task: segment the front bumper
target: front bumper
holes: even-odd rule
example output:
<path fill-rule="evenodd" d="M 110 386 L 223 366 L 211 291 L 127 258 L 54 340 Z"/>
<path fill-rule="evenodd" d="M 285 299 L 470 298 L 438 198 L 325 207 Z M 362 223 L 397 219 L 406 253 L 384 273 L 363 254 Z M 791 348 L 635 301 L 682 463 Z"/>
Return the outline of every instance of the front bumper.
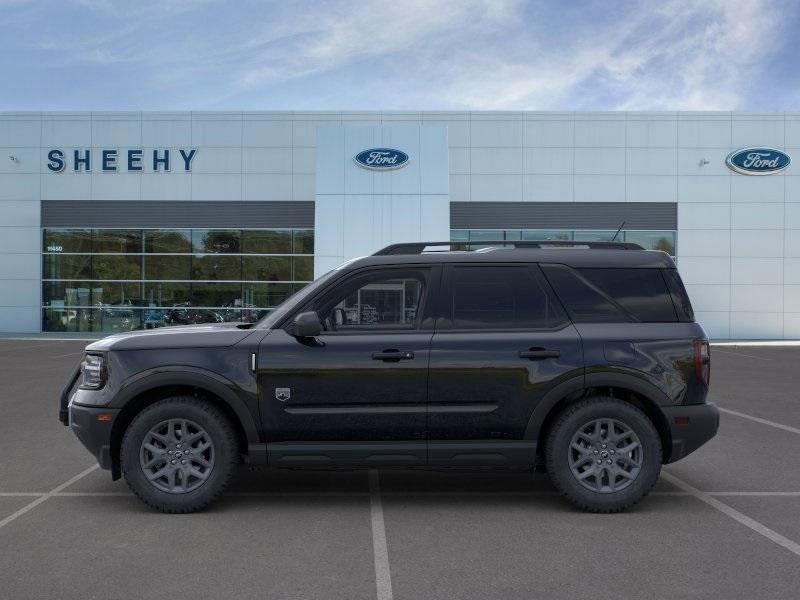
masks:
<path fill-rule="evenodd" d="M 670 427 L 672 444 L 670 453 L 667 462 L 674 462 L 683 458 L 696 450 L 715 436 L 719 426 L 719 411 L 716 405 L 712 403 L 695 405 L 686 405 L 667 407 L 661 407 Z"/>
<path fill-rule="evenodd" d="M 81 442 L 95 457 L 100 467 L 106 469 L 112 469 L 111 448 L 111 434 L 114 422 L 121 409 L 111 409 L 100 407 L 92 407 L 79 405 L 71 403 L 68 408 L 69 426 Z"/>

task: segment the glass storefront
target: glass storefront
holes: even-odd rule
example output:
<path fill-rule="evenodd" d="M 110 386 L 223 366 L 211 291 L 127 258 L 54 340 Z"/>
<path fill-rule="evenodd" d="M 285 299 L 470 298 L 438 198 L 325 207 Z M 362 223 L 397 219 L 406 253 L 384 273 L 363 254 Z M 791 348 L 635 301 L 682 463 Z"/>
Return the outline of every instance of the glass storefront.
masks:
<path fill-rule="evenodd" d="M 234 321 L 253 322 L 313 279 L 314 235 L 311 229 L 64 229 L 43 228 L 42 285 L 43 331 L 110 332 L 159 327 L 169 325 Z"/>
<path fill-rule="evenodd" d="M 617 232 L 613 230 L 576 230 L 565 229 L 561 230 L 451 230 L 451 240 L 475 242 L 505 240 L 509 241 L 518 240 L 546 240 L 583 241 L 607 241 L 612 240 Z M 676 231 L 632 230 L 622 230 L 616 237 L 617 241 L 631 242 L 636 243 L 649 250 L 663 250 L 672 256 L 676 256 Z"/>

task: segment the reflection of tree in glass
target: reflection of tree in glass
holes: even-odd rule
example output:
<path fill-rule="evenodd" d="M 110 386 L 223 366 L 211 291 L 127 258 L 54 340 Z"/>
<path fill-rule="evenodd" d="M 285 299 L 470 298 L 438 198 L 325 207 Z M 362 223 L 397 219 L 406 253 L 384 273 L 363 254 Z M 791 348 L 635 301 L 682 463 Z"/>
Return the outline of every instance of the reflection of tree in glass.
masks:
<path fill-rule="evenodd" d="M 151 253 L 174 252 L 185 253 L 191 251 L 191 244 L 188 230 L 160 230 L 156 231 L 145 231 L 146 248 L 146 252 Z"/>
<path fill-rule="evenodd" d="M 666 252 L 671 255 L 675 254 L 674 253 L 674 248 L 671 240 L 665 237 L 660 237 L 654 245 L 654 250 L 660 250 Z"/>
<path fill-rule="evenodd" d="M 210 230 L 203 235 L 203 246 L 207 252 L 239 253 L 239 239 L 233 232 L 214 230 Z"/>

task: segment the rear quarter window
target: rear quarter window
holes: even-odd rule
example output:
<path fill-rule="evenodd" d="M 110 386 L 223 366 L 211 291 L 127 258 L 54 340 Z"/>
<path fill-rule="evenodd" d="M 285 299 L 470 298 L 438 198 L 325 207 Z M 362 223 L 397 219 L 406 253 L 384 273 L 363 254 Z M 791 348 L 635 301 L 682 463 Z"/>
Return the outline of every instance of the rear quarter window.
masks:
<path fill-rule="evenodd" d="M 678 319 L 670 290 L 660 269 L 638 268 L 584 268 L 574 269 L 561 265 L 550 265 L 542 268 L 575 322 L 631 322 L 676 322 Z"/>
<path fill-rule="evenodd" d="M 672 298 L 679 320 L 683 322 L 694 322 L 695 318 L 692 306 L 684 285 L 678 273 L 677 269 L 663 269 L 662 273 L 672 296 Z"/>

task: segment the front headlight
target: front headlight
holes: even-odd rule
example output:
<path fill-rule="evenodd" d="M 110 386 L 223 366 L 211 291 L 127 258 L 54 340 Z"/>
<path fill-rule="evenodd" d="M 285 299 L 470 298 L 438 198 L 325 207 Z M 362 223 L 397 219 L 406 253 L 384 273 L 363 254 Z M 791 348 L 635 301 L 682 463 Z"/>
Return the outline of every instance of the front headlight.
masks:
<path fill-rule="evenodd" d="M 103 387 L 106 381 L 106 368 L 104 356 L 95 354 L 86 354 L 81 366 L 82 372 L 81 388 L 86 389 L 99 389 Z"/>

